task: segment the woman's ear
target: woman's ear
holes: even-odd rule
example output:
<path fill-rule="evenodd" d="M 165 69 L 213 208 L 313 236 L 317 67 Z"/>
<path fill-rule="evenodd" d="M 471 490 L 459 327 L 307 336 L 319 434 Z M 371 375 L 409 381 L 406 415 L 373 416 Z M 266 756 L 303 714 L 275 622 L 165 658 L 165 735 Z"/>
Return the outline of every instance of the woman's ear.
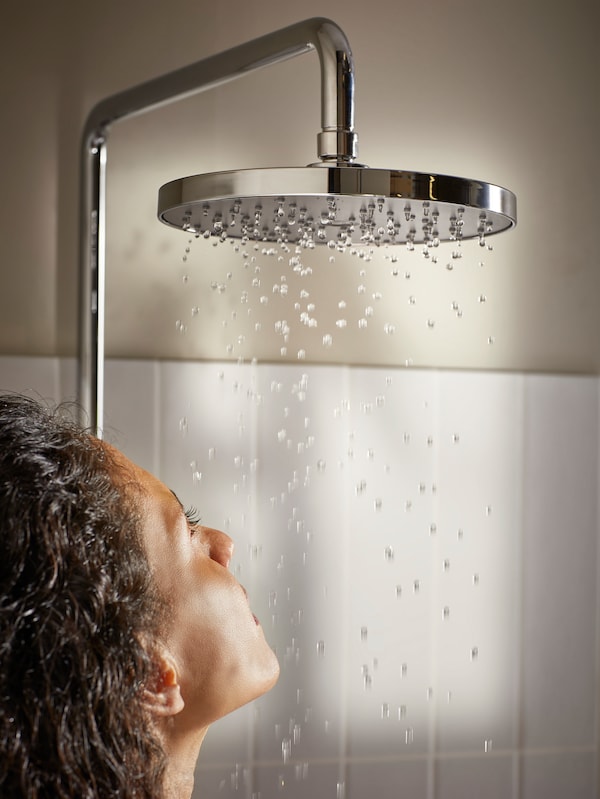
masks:
<path fill-rule="evenodd" d="M 143 694 L 144 702 L 150 711 L 156 715 L 166 717 L 176 715 L 182 711 L 184 706 L 176 663 L 170 654 L 166 650 L 156 651 L 154 657 L 155 667 L 154 676 L 150 684 L 145 687 Z"/>

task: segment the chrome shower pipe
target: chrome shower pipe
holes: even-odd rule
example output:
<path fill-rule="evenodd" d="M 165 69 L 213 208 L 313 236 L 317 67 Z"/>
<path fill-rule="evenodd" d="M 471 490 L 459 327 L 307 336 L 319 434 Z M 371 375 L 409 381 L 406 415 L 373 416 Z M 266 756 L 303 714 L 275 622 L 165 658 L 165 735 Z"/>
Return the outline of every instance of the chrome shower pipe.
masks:
<path fill-rule="evenodd" d="M 333 21 L 323 18 L 311 18 L 237 46 L 104 99 L 93 108 L 86 121 L 82 139 L 80 245 L 79 397 L 83 422 L 100 437 L 102 433 L 104 386 L 104 322 L 106 150 L 107 133 L 112 123 L 236 79 L 252 71 L 316 50 L 319 56 L 321 71 L 321 130 L 317 138 L 318 155 L 323 163 L 342 164 L 351 163 L 357 155 L 357 137 L 354 131 L 354 64 L 348 41 L 342 30 Z"/>

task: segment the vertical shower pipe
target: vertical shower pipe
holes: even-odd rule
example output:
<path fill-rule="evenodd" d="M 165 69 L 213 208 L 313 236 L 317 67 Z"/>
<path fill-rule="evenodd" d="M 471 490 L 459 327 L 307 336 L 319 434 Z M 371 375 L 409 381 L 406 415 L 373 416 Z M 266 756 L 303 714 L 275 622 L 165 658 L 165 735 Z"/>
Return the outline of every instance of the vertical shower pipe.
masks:
<path fill-rule="evenodd" d="M 354 65 L 348 41 L 342 30 L 332 21 L 324 18 L 311 18 L 176 70 L 105 99 L 95 106 L 87 118 L 82 139 L 80 246 L 79 399 L 83 421 L 98 437 L 102 436 L 104 387 L 105 214 L 106 191 L 107 133 L 112 123 L 238 78 L 252 71 L 314 50 L 318 52 L 321 69 L 321 130 L 317 138 L 318 155 L 322 162 L 341 165 L 352 162 L 357 153 L 357 137 L 354 131 Z"/>

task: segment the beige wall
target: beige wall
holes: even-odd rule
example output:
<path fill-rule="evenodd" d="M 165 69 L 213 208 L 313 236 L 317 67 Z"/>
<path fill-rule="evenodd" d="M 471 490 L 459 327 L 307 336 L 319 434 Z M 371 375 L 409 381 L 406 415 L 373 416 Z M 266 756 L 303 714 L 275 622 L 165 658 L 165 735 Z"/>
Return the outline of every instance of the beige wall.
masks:
<path fill-rule="evenodd" d="M 308 360 L 339 359 L 443 366 L 599 372 L 600 364 L 599 272 L 595 209 L 599 170 L 597 6 L 590 0 L 568 4 L 510 1 L 496 7 L 476 0 L 361 4 L 338 1 L 304 3 L 301 9 L 269 0 L 260 4 L 208 4 L 186 0 L 168 3 L 111 0 L 101 6 L 65 0 L 54 4 L 12 5 L 3 14 L 0 43 L 2 97 L 0 223 L 0 352 L 8 354 L 74 354 L 76 347 L 77 290 L 78 138 L 85 117 L 95 102 L 119 90 L 302 18 L 321 14 L 335 19 L 348 35 L 357 65 L 356 123 L 360 159 L 374 166 L 440 172 L 484 179 L 507 186 L 519 196 L 519 227 L 497 241 L 484 270 L 472 264 L 450 275 L 416 260 L 400 268 L 411 273 L 412 286 L 390 282 L 389 261 L 379 254 L 369 266 L 368 291 L 384 294 L 370 337 L 339 336 L 333 353 L 320 347 L 321 335 L 334 324 L 338 298 L 347 301 L 350 316 L 363 313 L 356 300 L 357 263 L 320 267 L 310 289 L 321 301 L 318 335 L 310 340 L 295 332 L 289 355 L 306 348 Z M 109 151 L 108 346 L 113 355 L 224 358 L 230 335 L 246 344 L 234 354 L 276 358 L 280 343 L 273 335 L 252 340 L 253 325 L 231 320 L 244 287 L 232 254 L 195 249 L 193 256 L 201 265 L 182 286 L 184 238 L 154 222 L 157 187 L 164 181 L 194 172 L 247 166 L 302 165 L 314 160 L 318 122 L 318 70 L 315 57 L 305 56 L 183 103 L 113 126 Z M 235 274 L 224 311 L 215 304 L 209 281 L 230 270 Z M 174 321 L 188 318 L 191 305 L 204 309 L 182 337 Z M 293 301 L 289 308 L 271 306 L 268 324 L 294 314 Z M 399 332 L 392 341 L 381 333 L 384 321 L 393 318 Z M 281 276 L 266 265 L 262 276 L 269 287 Z M 466 311 L 458 323 L 450 308 L 454 300 Z M 417 313 L 409 314 L 408 293 L 417 298 Z M 488 300 L 483 309 L 476 299 L 484 292 Z M 433 334 L 425 321 L 436 318 Z M 223 313 L 231 321 L 223 333 Z"/>

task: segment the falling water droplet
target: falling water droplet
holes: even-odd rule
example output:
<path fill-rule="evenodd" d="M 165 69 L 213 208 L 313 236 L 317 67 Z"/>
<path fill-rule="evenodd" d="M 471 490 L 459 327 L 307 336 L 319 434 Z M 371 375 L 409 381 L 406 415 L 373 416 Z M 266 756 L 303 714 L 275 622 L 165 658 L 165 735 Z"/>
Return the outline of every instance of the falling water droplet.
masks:
<path fill-rule="evenodd" d="M 323 640 L 319 640 L 316 646 L 317 650 L 317 654 L 320 658 L 324 656 L 325 648 L 325 644 Z"/>
<path fill-rule="evenodd" d="M 394 552 L 393 547 L 389 546 L 385 548 L 384 555 L 386 561 L 391 562 L 394 560 Z"/>

